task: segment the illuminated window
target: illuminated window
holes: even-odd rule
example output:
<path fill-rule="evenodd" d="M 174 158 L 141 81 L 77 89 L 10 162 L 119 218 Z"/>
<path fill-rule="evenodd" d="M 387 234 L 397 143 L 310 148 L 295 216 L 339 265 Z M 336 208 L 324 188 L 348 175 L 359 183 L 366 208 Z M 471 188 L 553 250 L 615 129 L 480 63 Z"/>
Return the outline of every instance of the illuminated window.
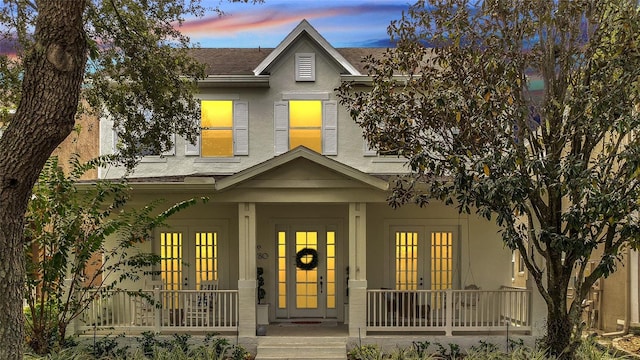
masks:
<path fill-rule="evenodd" d="M 202 281 L 209 281 L 218 280 L 218 232 L 195 232 L 195 238 L 191 238 L 192 240 L 186 242 L 182 232 L 161 232 L 160 239 L 161 277 L 167 290 L 181 290 L 183 287 L 183 280 L 189 276 L 190 268 L 195 278 L 190 283 L 195 288 L 199 288 Z M 187 246 L 193 246 L 195 250 L 191 256 L 188 256 Z M 187 267 L 184 266 L 185 263 L 190 265 Z"/>
<path fill-rule="evenodd" d="M 182 286 L 182 266 L 183 252 L 182 233 L 176 232 L 164 232 L 160 234 L 161 277 L 167 290 L 181 290 Z"/>
<path fill-rule="evenodd" d="M 230 100 L 201 100 L 201 132 L 194 145 L 186 141 L 185 148 L 185 155 L 190 156 L 195 155 L 199 155 L 203 157 L 215 158 L 230 157 L 237 155 L 248 155 L 248 102 L 244 101 Z"/>
<path fill-rule="evenodd" d="M 440 290 L 451 289 L 453 284 L 453 263 L 452 244 L 453 234 L 450 232 L 433 232 L 431 235 L 431 290 Z"/>
<path fill-rule="evenodd" d="M 335 231 L 327 231 L 326 236 L 327 260 L 327 277 L 326 281 L 327 287 L 326 294 L 327 292 L 326 302 L 326 306 L 328 309 L 332 309 L 336 308 L 336 254 Z"/>
<path fill-rule="evenodd" d="M 418 262 L 418 232 L 395 232 L 395 249 L 396 255 L 395 268 L 396 290 L 417 290 Z"/>
<path fill-rule="evenodd" d="M 296 309 L 318 309 L 318 268 L 316 268 L 308 270 L 297 268 L 295 273 L 296 279 Z M 295 233 L 296 253 L 305 248 L 318 250 L 318 232 L 313 232 L 299 231 Z M 311 257 L 309 254 L 308 258 L 303 258 L 301 262 L 306 263 L 311 262 Z"/>
<path fill-rule="evenodd" d="M 201 155 L 204 157 L 229 157 L 233 155 L 233 101 L 202 101 L 201 106 Z"/>
<path fill-rule="evenodd" d="M 312 150 L 325 155 L 337 155 L 337 101 L 321 100 L 292 99 L 288 101 L 279 101 L 274 104 L 275 137 L 274 142 L 276 155 L 282 154 L 299 146 L 304 146 Z"/>
<path fill-rule="evenodd" d="M 282 309 L 286 308 L 286 294 L 287 296 L 286 286 L 287 274 L 286 276 L 287 266 L 286 237 L 286 233 L 280 230 L 278 233 L 278 296 L 278 308 Z"/>
<path fill-rule="evenodd" d="M 197 275 L 196 280 L 196 288 L 199 289 L 202 281 L 211 281 L 218 280 L 218 260 L 217 247 L 218 237 L 216 232 L 199 232 L 195 234 L 196 238 L 195 250 L 196 272 Z"/>
<path fill-rule="evenodd" d="M 301 101 L 290 101 L 289 108 L 289 138 L 290 149 L 300 146 L 304 146 L 317 152 L 322 153 L 322 105 L 320 101 L 299 100 Z"/>

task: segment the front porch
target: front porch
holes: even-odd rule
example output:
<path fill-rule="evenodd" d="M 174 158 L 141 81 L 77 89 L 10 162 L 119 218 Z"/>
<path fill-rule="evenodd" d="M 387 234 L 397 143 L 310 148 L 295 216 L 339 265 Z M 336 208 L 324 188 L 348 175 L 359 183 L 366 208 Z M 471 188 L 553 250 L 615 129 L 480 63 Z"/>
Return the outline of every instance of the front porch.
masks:
<path fill-rule="evenodd" d="M 475 215 L 460 215 L 455 208 L 434 201 L 424 208 L 411 204 L 395 210 L 387 205 L 388 181 L 359 171 L 304 149 L 297 149 L 232 176 L 215 179 L 215 200 L 186 210 L 173 217 L 169 228 L 161 230 L 140 250 L 160 254 L 161 261 L 157 268 L 161 285 L 153 289 L 149 280 L 122 285 L 127 289 L 96 298 L 76 325 L 76 332 L 98 331 L 136 333 L 151 331 L 159 333 L 230 333 L 250 342 L 257 342 L 257 327 L 302 321 L 339 323 L 350 340 L 392 335 L 408 338 L 417 334 L 448 338 L 508 333 L 535 334 L 536 325 L 531 320 L 540 317 L 534 308 L 531 289 L 513 288 L 513 255 L 500 240 L 496 226 Z M 170 195 L 168 201 L 178 201 L 186 196 L 199 196 L 212 184 L 186 181 L 176 184 L 142 182 L 135 187 L 140 200 L 155 198 L 160 191 Z M 142 287 L 145 297 L 133 296 L 131 292 Z M 203 288 L 207 282 L 215 282 L 215 288 Z"/>
<path fill-rule="evenodd" d="M 365 318 L 361 319 L 362 310 L 350 305 L 348 312 L 357 316 L 344 319 L 349 328 L 357 328 L 359 337 L 383 333 L 409 334 L 422 333 L 450 336 L 461 335 L 503 333 L 529 334 L 531 330 L 530 313 L 531 291 L 511 287 L 493 291 L 471 290 L 397 290 L 367 289 L 365 297 Z M 241 325 L 238 290 L 170 290 L 154 289 L 142 291 L 143 296 L 133 295 L 123 291 L 116 291 L 96 298 L 76 324 L 76 331 L 83 333 L 98 331 L 137 333 L 148 331 L 159 333 L 172 333 L 179 332 L 196 333 L 219 332 L 237 334 Z M 322 323 L 319 318 L 314 321 L 299 321 L 300 325 Z M 295 326 L 297 322 L 293 319 L 288 324 Z M 256 327 L 254 323 L 242 325 Z M 282 323 L 274 322 L 270 324 L 276 326 Z"/>

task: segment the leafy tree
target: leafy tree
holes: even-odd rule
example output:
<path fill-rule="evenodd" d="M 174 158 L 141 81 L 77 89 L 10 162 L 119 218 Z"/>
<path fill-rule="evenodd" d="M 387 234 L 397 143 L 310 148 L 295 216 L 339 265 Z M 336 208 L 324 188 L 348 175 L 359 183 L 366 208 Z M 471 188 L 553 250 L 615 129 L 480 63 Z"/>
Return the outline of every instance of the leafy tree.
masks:
<path fill-rule="evenodd" d="M 640 234 L 638 225 L 640 141 L 634 134 L 640 124 L 640 11 L 636 0 L 604 1 L 494 0 L 486 1 L 418 1 L 400 20 L 392 23 L 388 30 L 398 45 L 379 59 L 366 59 L 373 82 L 370 89 L 356 88 L 354 84 L 344 84 L 339 90 L 340 99 L 363 130 L 369 145 L 382 151 L 391 151 L 407 159 L 412 174 L 396 180 L 390 202 L 395 207 L 412 201 L 424 206 L 431 199 L 441 200 L 467 213 L 472 210 L 500 225 L 503 240 L 512 250 L 518 250 L 547 306 L 546 343 L 552 355 L 570 359 L 579 340 L 581 303 L 596 280 L 615 271 L 625 247 L 637 247 Z M 597 265 L 589 275 L 585 271 L 588 259 Z M 570 303 L 567 295 L 569 285 L 577 289 Z M 541 91 L 535 91 L 536 79 L 544 83 Z"/>
<path fill-rule="evenodd" d="M 146 150 L 161 151 L 170 147 L 170 133 L 178 133 L 193 141 L 197 115 L 197 103 L 192 96 L 196 88 L 193 80 L 203 76 L 203 68 L 188 56 L 189 40 L 175 29 L 188 16 L 201 16 L 207 12 L 197 0 L 35 0 L 5 0 L 0 5 L 0 36 L 15 45 L 16 59 L 0 55 L 0 118 L 5 121 L 11 108 L 16 110 L 0 141 L 0 359 L 22 359 L 24 330 L 22 308 L 25 271 L 23 241 L 24 216 L 33 187 L 43 166 L 52 152 L 72 131 L 78 108 L 85 103 L 96 112 L 108 111 L 120 133 L 122 144 L 122 161 L 133 167 L 140 152 Z M 247 3 L 260 0 L 228 0 Z"/>
<path fill-rule="evenodd" d="M 153 230 L 164 225 L 167 218 L 179 211 L 196 203 L 195 198 L 180 202 L 159 213 L 156 209 L 161 201 L 157 200 L 139 209 L 126 208 L 130 189 L 126 181 L 97 181 L 95 185 L 84 189 L 79 188 L 77 182 L 81 175 L 100 164 L 104 164 L 107 159 L 98 159 L 85 164 L 80 163 L 74 158 L 71 162 L 71 175 L 65 175 L 56 157 L 52 157 L 44 166 L 34 190 L 27 210 L 25 232 L 25 250 L 27 274 L 26 297 L 29 310 L 27 320 L 28 331 L 27 342 L 37 354 L 46 354 L 54 347 L 61 348 L 64 344 L 67 326 L 86 310 L 96 298 L 110 297 L 122 282 L 139 280 L 141 276 L 152 274 L 152 266 L 158 264 L 160 259 L 157 255 L 139 251 L 138 245 L 151 239 Z M 105 242 L 110 236 L 115 240 L 111 243 Z M 132 292 L 133 297 L 144 294 Z"/>

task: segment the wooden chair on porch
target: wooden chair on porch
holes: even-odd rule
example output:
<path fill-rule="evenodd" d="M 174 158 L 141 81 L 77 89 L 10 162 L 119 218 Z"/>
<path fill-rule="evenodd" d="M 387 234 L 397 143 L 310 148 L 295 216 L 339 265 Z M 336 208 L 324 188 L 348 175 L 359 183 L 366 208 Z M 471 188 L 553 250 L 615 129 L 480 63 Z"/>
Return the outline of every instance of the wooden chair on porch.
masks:
<path fill-rule="evenodd" d="M 215 316 L 217 296 L 215 291 L 218 290 L 218 281 L 201 281 L 199 288 L 200 292 L 186 294 L 183 321 L 185 326 L 214 326 L 215 322 Z"/>
<path fill-rule="evenodd" d="M 150 326 L 154 325 L 156 311 L 160 308 L 161 304 L 157 304 L 153 300 L 154 295 L 151 291 L 164 289 L 164 284 L 162 280 L 145 280 L 143 292 L 144 292 L 145 296 L 136 296 L 132 298 L 134 316 L 133 317 L 133 325 L 142 326 Z"/>
<path fill-rule="evenodd" d="M 422 322 L 426 325 L 430 323 L 430 318 L 431 306 L 426 303 L 426 299 L 420 299 L 419 293 L 414 291 L 393 292 L 390 297 L 387 298 L 387 310 L 395 321 L 399 321 L 399 318 L 412 323 L 416 321 Z"/>

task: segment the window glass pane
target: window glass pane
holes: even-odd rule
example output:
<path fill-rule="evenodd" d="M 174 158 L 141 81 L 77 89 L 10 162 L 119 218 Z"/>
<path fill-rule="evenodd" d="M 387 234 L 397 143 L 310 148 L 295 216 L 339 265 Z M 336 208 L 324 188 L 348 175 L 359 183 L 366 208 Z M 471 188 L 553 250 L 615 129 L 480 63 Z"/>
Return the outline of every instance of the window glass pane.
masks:
<path fill-rule="evenodd" d="M 322 152 L 321 134 L 321 129 L 305 129 L 303 130 L 290 128 L 290 149 L 293 149 L 299 146 L 304 146 L 308 148 L 317 152 Z"/>
<path fill-rule="evenodd" d="M 296 100 L 289 103 L 289 142 L 290 150 L 299 146 L 304 146 L 317 152 L 322 152 L 322 102 L 318 100 Z"/>
<path fill-rule="evenodd" d="M 204 128 L 210 128 L 214 127 L 219 128 L 231 128 L 233 123 L 233 101 L 202 101 L 201 106 L 201 126 Z"/>
<path fill-rule="evenodd" d="M 436 290 L 452 289 L 452 274 L 453 270 L 452 257 L 452 244 L 453 234 L 450 232 L 435 232 L 431 234 L 431 252 L 432 256 L 431 263 L 431 289 Z"/>
<path fill-rule="evenodd" d="M 396 290 L 413 290 L 417 289 L 417 279 L 418 239 L 418 233 L 414 232 L 396 232 L 395 236 L 396 240 Z"/>
<path fill-rule="evenodd" d="M 228 156 L 233 156 L 233 135 L 232 130 L 201 130 L 201 137 L 202 149 L 201 153 L 203 157 Z"/>
<path fill-rule="evenodd" d="M 322 124 L 322 102 L 318 100 L 298 100 L 294 101 L 290 101 L 290 128 L 309 127 L 315 127 L 320 128 Z"/>

